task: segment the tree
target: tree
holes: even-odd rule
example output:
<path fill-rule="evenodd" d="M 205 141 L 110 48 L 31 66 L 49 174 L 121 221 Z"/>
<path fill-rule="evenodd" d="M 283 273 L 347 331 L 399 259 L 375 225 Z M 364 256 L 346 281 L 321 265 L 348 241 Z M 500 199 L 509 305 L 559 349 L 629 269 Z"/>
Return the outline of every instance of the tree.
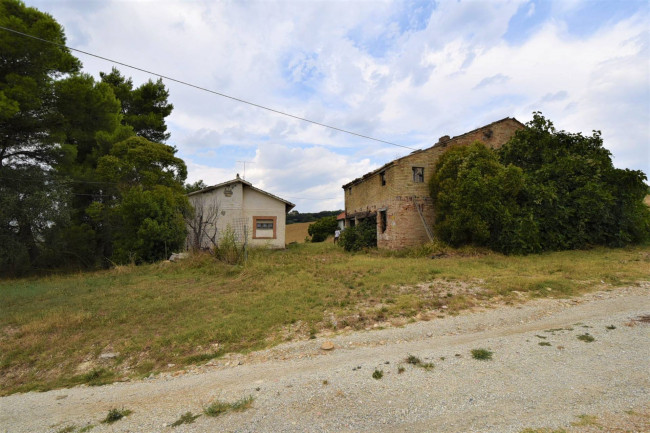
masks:
<path fill-rule="evenodd" d="M 198 191 L 207 187 L 207 186 L 203 181 L 202 179 L 191 184 L 186 182 L 185 187 L 185 192 L 189 194 L 190 193 Z"/>
<path fill-rule="evenodd" d="M 188 204 L 185 195 L 169 187 L 163 186 L 156 186 L 149 190 L 145 190 L 140 184 L 127 190 L 113 212 L 119 228 L 115 233 L 115 241 L 113 258 L 117 263 L 134 262 L 151 262 L 167 258 L 169 252 L 178 250 L 184 243 L 186 235 L 184 213 L 188 212 Z"/>
<path fill-rule="evenodd" d="M 469 146 L 453 148 L 443 154 L 436 164 L 434 173 L 429 184 L 431 195 L 436 213 L 435 233 L 443 240 L 454 246 L 469 244 L 489 246 L 497 250 L 506 252 L 530 252 L 538 250 L 536 239 L 536 227 L 520 208 L 517 200 L 524 187 L 523 173 L 521 169 L 512 165 L 506 167 L 500 163 L 495 152 L 478 141 Z"/>
<path fill-rule="evenodd" d="M 110 199 L 101 201 L 95 201 L 86 211 L 97 229 L 109 232 L 113 245 L 113 259 L 118 262 L 134 261 L 139 262 L 156 260 L 164 257 L 167 252 L 181 248 L 185 240 L 186 232 L 184 218 L 191 210 L 183 187 L 187 172 L 184 162 L 175 156 L 176 150 L 170 146 L 149 141 L 141 137 L 131 137 L 112 146 L 110 154 L 99 158 L 97 168 L 97 179 L 105 182 L 110 185 L 105 194 Z"/>
<path fill-rule="evenodd" d="M 192 210 L 186 214 L 185 221 L 189 230 L 189 248 L 195 251 L 202 249 L 207 242 L 212 250 L 218 246 L 218 236 L 217 225 L 219 214 L 220 205 L 216 198 L 209 201 L 203 201 L 199 198 L 192 200 Z"/>
<path fill-rule="evenodd" d="M 604 148 L 600 132 L 594 131 L 591 137 L 555 130 L 552 123 L 538 112 L 525 129 L 517 132 L 512 139 L 496 152 L 480 144 L 448 150 L 438 161 L 430 183 L 430 190 L 436 212 L 435 232 L 444 240 L 454 245 L 470 244 L 483 245 L 505 253 L 519 253 L 582 248 L 594 245 L 620 246 L 643 241 L 650 236 L 650 211 L 642 202 L 647 187 L 644 182 L 646 178 L 643 172 L 614 168 L 609 151 Z"/>
<path fill-rule="evenodd" d="M 544 118 L 541 113 L 536 112 L 524 130 L 519 131 L 498 153 L 502 164 L 512 164 L 521 168 L 525 173 L 526 193 L 521 196 L 520 205 L 531 213 L 539 228 L 540 242 L 543 249 L 556 250 L 582 248 L 592 245 L 620 246 L 643 241 L 650 235 L 650 211 L 642 203 L 646 191 L 645 174 L 640 171 L 614 168 L 610 153 L 603 145 L 601 133 L 595 130 L 591 136 L 556 130 L 551 121 Z"/>
<path fill-rule="evenodd" d="M 53 167 L 72 154 L 73 149 L 62 144 L 61 116 L 54 107 L 56 102 L 54 83 L 56 79 L 79 71 L 80 63 L 66 48 L 48 44 L 7 31 L 0 31 L 0 196 L 3 204 L 0 213 L 0 271 L 18 272 L 29 268 L 38 257 L 40 244 L 58 213 L 63 212 L 65 205 L 61 202 L 64 192 L 53 173 Z M 0 0 L 0 25 L 60 44 L 66 44 L 63 29 L 51 16 L 29 7 L 16 0 Z"/>
<path fill-rule="evenodd" d="M 329 217 L 324 217 L 313 223 L 308 226 L 308 234 L 312 237 L 311 242 L 321 242 L 325 241 L 328 237 L 333 235 L 335 231 L 338 227 L 336 216 L 327 216 Z"/>
<path fill-rule="evenodd" d="M 135 134 L 154 142 L 164 143 L 170 137 L 165 122 L 165 118 L 170 115 L 174 106 L 168 102 L 169 93 L 165 87 L 161 78 L 154 83 L 151 79 L 134 90 L 132 79 L 124 77 L 116 68 L 112 68 L 110 73 L 100 73 L 101 81 L 111 86 L 116 96 L 121 102 L 121 109 L 123 116 L 123 124 L 132 127 Z"/>

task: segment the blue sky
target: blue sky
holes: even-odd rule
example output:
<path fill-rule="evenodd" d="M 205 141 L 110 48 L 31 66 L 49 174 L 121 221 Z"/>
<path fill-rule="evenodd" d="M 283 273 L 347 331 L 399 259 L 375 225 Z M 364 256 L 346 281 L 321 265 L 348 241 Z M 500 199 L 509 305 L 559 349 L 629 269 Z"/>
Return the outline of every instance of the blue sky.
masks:
<path fill-rule="evenodd" d="M 306 118 L 413 148 L 431 147 L 441 135 L 456 135 L 507 116 L 526 122 L 532 118 L 532 111 L 540 111 L 560 129 L 587 134 L 600 129 L 616 166 L 650 172 L 650 7 L 647 1 L 562 0 L 418 1 L 277 1 L 218 2 L 210 1 L 26 0 L 27 4 L 51 14 L 64 26 L 70 46 Z M 171 82 L 167 82 L 174 111 L 168 119 L 173 144 L 190 169 L 188 180 L 216 184 L 243 173 L 252 184 L 296 203 L 300 212 L 343 208 L 343 184 L 395 158 L 405 155 L 409 150 L 325 129 Z M 110 70 L 112 64 L 79 54 L 85 71 L 94 75 Z M 154 77 L 119 66 L 122 73 L 140 83 Z"/>

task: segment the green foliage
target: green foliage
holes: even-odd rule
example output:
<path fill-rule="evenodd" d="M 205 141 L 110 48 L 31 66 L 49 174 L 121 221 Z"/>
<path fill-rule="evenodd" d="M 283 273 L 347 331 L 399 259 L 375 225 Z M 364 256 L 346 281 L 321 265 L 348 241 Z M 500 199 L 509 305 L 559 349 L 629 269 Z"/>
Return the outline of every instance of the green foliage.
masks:
<path fill-rule="evenodd" d="M 378 380 L 382 378 L 384 373 L 383 374 L 383 370 L 377 369 L 375 369 L 372 375 L 372 378 Z"/>
<path fill-rule="evenodd" d="M 128 190 L 124 195 L 121 202 L 114 210 L 118 229 L 115 234 L 115 247 L 114 258 L 116 262 L 127 263 L 131 261 L 140 262 L 151 262 L 166 258 L 169 252 L 178 250 L 184 243 L 186 234 L 183 213 L 187 212 L 189 204 L 185 195 L 169 187 L 160 185 L 150 190 L 145 190 L 140 186 L 136 186 Z"/>
<path fill-rule="evenodd" d="M 111 424 L 131 414 L 132 410 L 124 409 L 119 410 L 115 408 L 110 410 L 109 411 L 106 417 L 102 422 L 102 423 Z"/>
<path fill-rule="evenodd" d="M 327 216 L 329 217 L 324 217 L 313 223 L 309 225 L 308 229 L 308 233 L 311 237 L 311 242 L 322 242 L 326 240 L 329 236 L 333 236 L 334 232 L 338 227 L 336 216 Z"/>
<path fill-rule="evenodd" d="M 172 427 L 176 427 L 183 424 L 190 424 L 194 423 L 197 418 L 201 416 L 200 414 L 195 415 L 188 411 L 179 418 L 178 420 L 171 424 Z"/>
<path fill-rule="evenodd" d="M 494 353 L 486 349 L 478 348 L 480 349 L 475 349 L 471 350 L 472 357 L 475 359 L 480 360 L 491 360 Z"/>
<path fill-rule="evenodd" d="M 449 150 L 438 161 L 430 183 L 430 190 L 436 212 L 435 231 L 441 239 L 455 246 L 470 244 L 489 247 L 497 251 L 520 254 L 550 250 L 576 249 L 596 245 L 618 246 L 642 242 L 650 237 L 650 211 L 642 202 L 646 192 L 645 175 L 639 171 L 617 169 L 613 167 L 609 151 L 603 148 L 600 133 L 596 131 L 589 137 L 555 130 L 552 123 L 536 112 L 533 120 L 498 151 L 491 150 L 479 143 Z"/>
<path fill-rule="evenodd" d="M 204 408 L 204 415 L 215 417 L 220 415 L 231 411 L 240 412 L 245 410 L 251 407 L 254 399 L 253 396 L 249 396 L 236 401 L 237 402 L 231 403 L 223 402 L 218 400 L 212 403 L 208 406 Z"/>
<path fill-rule="evenodd" d="M 323 211 L 315 213 L 301 213 L 296 210 L 289 212 L 286 218 L 286 223 L 289 224 L 305 222 L 312 222 L 328 216 L 337 216 L 344 211 L 343 210 L 327 211 Z"/>
<path fill-rule="evenodd" d="M 510 252 L 528 252 L 535 249 L 535 239 L 536 227 L 530 216 L 523 214 L 517 200 L 524 186 L 523 170 L 514 166 L 502 166 L 495 153 L 477 141 L 470 146 L 451 149 L 442 156 L 436 165 L 436 169 L 430 181 L 430 189 L 437 215 L 435 229 L 440 238 L 454 246 L 469 244 L 492 247 L 496 250 Z"/>
<path fill-rule="evenodd" d="M 233 265 L 240 264 L 243 262 L 245 252 L 243 246 L 238 240 L 235 232 L 230 225 L 227 225 L 220 235 L 217 246 L 215 249 L 215 257 L 225 263 Z"/>
<path fill-rule="evenodd" d="M 122 76 L 117 69 L 113 68 L 110 73 L 100 73 L 102 83 L 109 85 L 121 103 L 122 123 L 131 127 L 136 135 L 154 142 L 163 143 L 171 136 L 166 130 L 165 118 L 170 115 L 174 105 L 168 103 L 169 93 L 160 78 L 155 82 L 149 80 L 134 90 L 132 79 Z"/>
<path fill-rule="evenodd" d="M 209 185 L 206 185 L 203 181 L 202 179 L 191 184 L 187 183 L 186 183 L 184 187 L 187 194 L 198 191 L 207 187 Z"/>
<path fill-rule="evenodd" d="M 584 342 L 590 343 L 591 342 L 595 341 L 595 338 L 589 334 L 587 333 L 580 335 L 576 338 Z"/>
<path fill-rule="evenodd" d="M 66 207 L 59 204 L 64 199 L 65 191 L 54 183 L 53 167 L 70 156 L 72 149 L 68 146 L 62 145 L 61 116 L 56 110 L 56 102 L 54 81 L 57 77 L 78 72 L 80 62 L 66 49 L 56 45 L 50 45 L 3 30 L 0 34 L 0 132 L 0 245 L 0 272 L 16 274 L 24 272 L 35 266 L 40 252 L 40 243 L 55 221 L 65 218 Z M 0 25 L 60 44 L 66 44 L 62 27 L 49 15 L 14 0 L 0 0 Z"/>
<path fill-rule="evenodd" d="M 339 243 L 346 251 L 358 251 L 367 248 L 372 248 L 377 246 L 377 234 L 376 223 L 371 219 L 369 218 L 364 220 L 355 226 L 349 227 L 342 231 L 340 238 Z"/>
<path fill-rule="evenodd" d="M 167 101 L 169 94 L 161 80 L 147 82 L 136 88 L 115 69 L 98 83 L 91 75 L 80 73 L 81 63 L 65 48 L 65 38 L 62 27 L 50 16 L 15 0 L 0 0 L 0 25 L 57 43 L 50 45 L 9 32 L 0 32 L 0 175 L 0 273 L 14 275 L 53 267 L 90 268 L 102 263 L 106 265 L 115 252 L 115 260 L 123 260 L 126 252 L 141 261 L 164 255 L 164 250 L 153 252 L 162 245 L 171 249 L 177 247 L 185 229 L 178 221 L 178 215 L 189 208 L 180 198 L 187 171 L 184 162 L 175 156 L 176 149 L 159 143 L 170 137 L 164 121 L 174 107 Z M 135 209 L 135 203 L 144 205 L 137 215 L 148 214 L 138 225 L 125 212 Z M 169 188 L 175 197 L 156 189 L 158 185 Z M 126 196 L 131 202 L 121 203 Z"/>

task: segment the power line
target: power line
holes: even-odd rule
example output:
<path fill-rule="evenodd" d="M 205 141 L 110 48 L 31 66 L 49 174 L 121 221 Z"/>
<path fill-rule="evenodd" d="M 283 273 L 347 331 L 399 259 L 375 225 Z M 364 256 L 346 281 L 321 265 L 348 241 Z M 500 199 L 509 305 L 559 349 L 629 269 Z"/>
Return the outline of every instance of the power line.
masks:
<path fill-rule="evenodd" d="M 340 128 L 315 121 L 265 106 L 209 89 L 161 74 L 144 69 L 85 51 L 44 39 L 2 26 L 0 26 L 1 29 L 26 37 L 64 48 L 103 60 L 123 66 L 190 87 L 243 103 L 275 113 L 320 126 L 348 134 L 375 141 L 407 149 L 412 150 L 419 150 L 407 146 L 379 139 Z"/>

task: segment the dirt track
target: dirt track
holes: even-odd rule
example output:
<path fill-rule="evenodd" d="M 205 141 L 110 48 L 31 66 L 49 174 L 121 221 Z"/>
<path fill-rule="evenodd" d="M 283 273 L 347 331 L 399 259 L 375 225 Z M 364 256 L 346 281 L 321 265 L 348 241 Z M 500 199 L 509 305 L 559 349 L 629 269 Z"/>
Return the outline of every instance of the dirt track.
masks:
<path fill-rule="evenodd" d="M 432 432 L 519 432 L 526 428 L 566 428 L 570 431 L 650 431 L 650 324 L 635 319 L 650 314 L 650 282 L 637 287 L 595 293 L 573 300 L 545 299 L 518 306 L 504 307 L 390 329 L 349 333 L 329 338 L 337 348 L 328 352 L 319 350 L 324 338 L 287 344 L 245 356 L 233 356 L 176 376 L 168 375 L 136 382 L 14 395 L 0 399 L 0 432 L 56 432 L 71 424 L 79 428 L 93 423 L 92 432 L 281 432 Z M 214 418 L 201 416 L 193 423 L 174 428 L 169 425 L 186 412 L 201 413 L 203 407 L 215 399 L 234 401 L 251 394 L 255 399 L 251 409 Z M 133 414 L 111 425 L 98 423 L 112 407 L 131 409 Z M 431 371 L 404 362 L 409 353 L 436 365 Z M 492 361 L 473 360 L 471 349 L 485 348 L 494 352 Z M 592 342 L 583 342 L 576 337 L 587 333 L 596 339 Z M 379 381 L 371 377 L 376 369 L 385 373 Z"/>

